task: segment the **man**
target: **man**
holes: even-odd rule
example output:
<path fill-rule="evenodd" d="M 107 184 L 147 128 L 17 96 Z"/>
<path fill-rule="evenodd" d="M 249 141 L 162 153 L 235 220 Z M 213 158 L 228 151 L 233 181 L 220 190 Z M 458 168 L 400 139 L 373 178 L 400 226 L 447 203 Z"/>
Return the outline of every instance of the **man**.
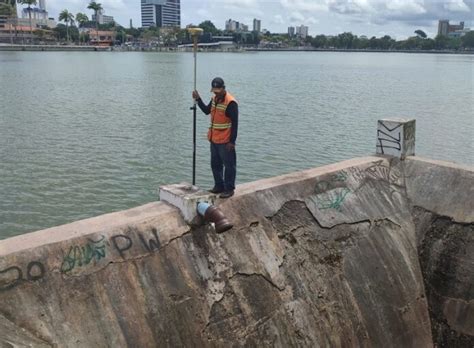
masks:
<path fill-rule="evenodd" d="M 234 97 L 226 91 L 225 85 L 222 78 L 216 77 L 211 81 L 211 91 L 214 95 L 208 105 L 204 104 L 198 92 L 193 90 L 192 96 L 197 102 L 200 108 L 206 115 L 211 114 L 211 124 L 208 131 L 208 140 L 210 141 L 211 159 L 211 166 L 214 178 L 214 187 L 209 191 L 213 193 L 220 193 L 220 198 L 228 198 L 234 195 L 236 172 L 236 152 L 235 150 L 238 126 L 238 104 Z"/>

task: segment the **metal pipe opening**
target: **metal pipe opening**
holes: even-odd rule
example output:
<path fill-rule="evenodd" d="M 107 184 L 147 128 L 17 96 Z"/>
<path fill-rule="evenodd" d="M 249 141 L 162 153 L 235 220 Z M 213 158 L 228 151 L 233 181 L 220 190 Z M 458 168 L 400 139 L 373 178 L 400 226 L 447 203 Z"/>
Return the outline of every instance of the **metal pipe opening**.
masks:
<path fill-rule="evenodd" d="M 204 217 L 205 221 L 212 222 L 215 224 L 216 233 L 221 233 L 226 231 L 232 228 L 233 226 L 220 210 L 220 209 L 206 202 L 199 202 L 197 208 L 199 214 Z"/>

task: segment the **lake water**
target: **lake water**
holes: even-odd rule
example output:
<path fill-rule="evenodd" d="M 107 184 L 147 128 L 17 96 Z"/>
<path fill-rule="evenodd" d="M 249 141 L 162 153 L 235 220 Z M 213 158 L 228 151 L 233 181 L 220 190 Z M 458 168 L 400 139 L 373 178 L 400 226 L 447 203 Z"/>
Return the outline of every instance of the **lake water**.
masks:
<path fill-rule="evenodd" d="M 99 52 L 0 52 L 0 239 L 81 219 L 137 206 L 158 199 L 157 190 L 159 185 L 192 180 L 192 131 L 191 92 L 193 85 L 193 57 L 191 53 Z M 376 120 L 395 117 L 417 119 L 416 155 L 474 165 L 474 94 L 473 90 L 474 56 L 388 53 L 286 52 L 261 53 L 200 53 L 198 57 L 198 89 L 205 100 L 210 97 L 210 79 L 222 75 L 229 90 L 240 102 L 239 136 L 237 142 L 238 169 L 237 182 L 241 183 L 375 153 Z M 197 184 L 203 188 L 213 186 L 209 165 L 209 146 L 205 137 L 208 117 L 198 112 Z"/>

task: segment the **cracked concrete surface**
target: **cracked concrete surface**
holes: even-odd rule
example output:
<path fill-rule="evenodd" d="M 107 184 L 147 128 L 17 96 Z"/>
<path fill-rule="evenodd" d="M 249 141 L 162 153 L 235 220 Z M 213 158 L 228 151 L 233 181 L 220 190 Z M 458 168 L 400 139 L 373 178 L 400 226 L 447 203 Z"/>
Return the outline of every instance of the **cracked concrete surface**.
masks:
<path fill-rule="evenodd" d="M 216 203 L 236 227 L 223 234 L 216 234 L 212 226 L 190 227 L 184 223 L 178 211 L 166 204 L 158 203 L 0 241 L 0 346 L 36 346 L 87 347 L 126 346 L 134 347 L 189 346 L 225 347 L 229 346 L 394 347 L 472 346 L 474 329 L 473 288 L 473 169 L 411 157 L 403 161 L 380 157 L 366 157 L 238 186 L 234 198 Z"/>

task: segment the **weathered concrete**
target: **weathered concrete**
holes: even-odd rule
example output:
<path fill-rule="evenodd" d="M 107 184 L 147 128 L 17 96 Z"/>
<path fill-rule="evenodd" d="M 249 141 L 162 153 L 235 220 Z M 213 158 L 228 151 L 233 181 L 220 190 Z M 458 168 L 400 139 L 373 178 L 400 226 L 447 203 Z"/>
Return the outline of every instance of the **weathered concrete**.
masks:
<path fill-rule="evenodd" d="M 366 157 L 238 186 L 234 198 L 215 202 L 236 227 L 218 236 L 211 226 L 189 227 L 176 207 L 161 202 L 0 241 L 0 345 L 16 345 L 78 347 L 130 346 L 137 347 L 176 346 L 314 346 L 429 347 L 434 345 L 472 346 L 474 342 L 473 275 L 473 169 L 411 157 L 403 161 L 391 158 Z"/>

